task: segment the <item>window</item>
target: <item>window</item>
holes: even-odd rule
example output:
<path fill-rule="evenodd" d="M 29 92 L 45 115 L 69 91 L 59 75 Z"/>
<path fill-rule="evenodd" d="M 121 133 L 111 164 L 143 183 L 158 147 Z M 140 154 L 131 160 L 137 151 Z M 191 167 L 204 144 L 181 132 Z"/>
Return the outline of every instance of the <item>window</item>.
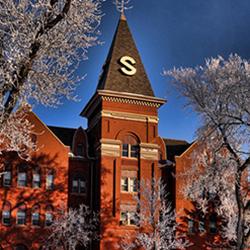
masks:
<path fill-rule="evenodd" d="M 86 180 L 82 177 L 74 177 L 72 181 L 72 192 L 75 193 L 86 193 Z"/>
<path fill-rule="evenodd" d="M 124 135 L 126 136 L 122 136 L 121 141 L 122 139 L 122 155 L 123 157 L 136 158 L 139 156 L 139 146 L 138 139 L 135 135 L 129 134 Z"/>
<path fill-rule="evenodd" d="M 124 192 L 136 192 L 138 191 L 137 178 L 135 177 L 122 177 L 121 180 L 121 191 Z"/>
<path fill-rule="evenodd" d="M 124 144 L 122 146 L 122 156 L 125 157 L 137 158 L 139 154 L 139 149 L 138 145 Z"/>
<path fill-rule="evenodd" d="M 52 190 L 54 187 L 54 174 L 52 173 L 48 173 L 48 175 L 46 177 L 46 189 L 48 190 Z"/>
<path fill-rule="evenodd" d="M 199 221 L 198 228 L 198 229 L 200 233 L 204 233 L 206 231 L 205 228 L 205 223 L 204 219 L 202 219 Z"/>
<path fill-rule="evenodd" d="M 6 225 L 10 225 L 11 223 L 11 208 L 10 203 L 5 203 L 3 207 L 2 216 L 2 224 Z"/>
<path fill-rule="evenodd" d="M 50 226 L 53 222 L 53 208 L 52 206 L 48 206 L 46 207 L 45 218 L 45 226 Z"/>
<path fill-rule="evenodd" d="M 10 187 L 11 185 L 12 175 L 11 177 L 11 172 L 12 171 L 8 170 L 4 172 L 3 177 L 3 186 L 6 187 Z"/>
<path fill-rule="evenodd" d="M 41 225 L 40 224 L 40 212 L 39 212 L 40 210 L 38 205 L 35 205 L 32 209 L 31 219 L 32 225 L 37 226 Z"/>
<path fill-rule="evenodd" d="M 22 205 L 18 207 L 16 220 L 17 225 L 22 225 L 26 224 L 26 209 L 25 205 Z"/>
<path fill-rule="evenodd" d="M 53 220 L 53 216 L 51 212 L 46 212 L 45 215 L 45 224 L 46 226 L 50 226 L 52 224 Z"/>
<path fill-rule="evenodd" d="M 188 232 L 191 233 L 195 233 L 195 224 L 193 219 L 188 219 Z"/>
<path fill-rule="evenodd" d="M 211 214 L 209 220 L 209 229 L 211 234 L 215 234 L 217 231 L 217 218 L 216 214 Z"/>
<path fill-rule="evenodd" d="M 79 156 L 83 156 L 83 145 L 82 144 L 78 144 L 77 147 L 77 155 Z"/>
<path fill-rule="evenodd" d="M 16 245 L 15 250 L 28 250 L 28 249 L 25 245 L 21 244 L 17 244 L 19 245 Z"/>
<path fill-rule="evenodd" d="M 120 224 L 123 225 L 136 225 L 136 216 L 135 212 L 127 211 L 122 211 L 120 215 Z"/>
<path fill-rule="evenodd" d="M 18 181 L 17 181 L 18 183 L 18 187 L 23 187 L 27 186 L 27 176 L 26 172 L 25 172 L 21 170 L 22 171 L 18 172 Z"/>
<path fill-rule="evenodd" d="M 41 184 L 40 181 L 41 183 L 40 173 L 38 172 L 33 172 L 32 187 L 35 188 L 39 188 Z"/>

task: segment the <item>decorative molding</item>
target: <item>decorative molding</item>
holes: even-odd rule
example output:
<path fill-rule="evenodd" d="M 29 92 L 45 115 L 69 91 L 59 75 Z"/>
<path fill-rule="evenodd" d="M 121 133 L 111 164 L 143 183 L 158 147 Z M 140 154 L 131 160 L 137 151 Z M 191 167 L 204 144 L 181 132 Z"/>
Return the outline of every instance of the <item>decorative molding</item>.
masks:
<path fill-rule="evenodd" d="M 131 98 L 121 97 L 106 96 L 102 96 L 102 99 L 106 101 L 115 102 L 131 104 L 139 105 L 143 106 L 154 107 L 158 108 L 162 105 L 159 103 L 157 103 L 144 100 L 143 102 L 143 100 L 129 99 Z"/>
<path fill-rule="evenodd" d="M 159 149 L 159 145 L 155 144 L 147 143 L 141 143 L 140 146 L 140 155 L 141 159 L 152 160 L 159 160 L 159 153 L 158 155 Z"/>
<path fill-rule="evenodd" d="M 159 118 L 156 116 L 150 116 L 139 114 L 132 113 L 126 112 L 122 112 L 106 110 L 101 111 L 101 114 L 97 114 L 100 115 L 98 116 L 105 117 L 118 119 L 134 121 L 147 122 L 154 123 L 158 124 Z"/>
<path fill-rule="evenodd" d="M 100 154 L 103 156 L 120 157 L 121 153 L 121 143 L 123 143 L 119 140 L 107 139 L 101 139 L 100 142 L 99 147 L 98 145 L 97 150 L 100 150 Z"/>
<path fill-rule="evenodd" d="M 120 204 L 120 210 L 123 211 L 128 211 L 132 212 L 136 211 L 137 207 L 136 208 L 136 204 L 129 204 L 125 203 L 127 204 Z"/>

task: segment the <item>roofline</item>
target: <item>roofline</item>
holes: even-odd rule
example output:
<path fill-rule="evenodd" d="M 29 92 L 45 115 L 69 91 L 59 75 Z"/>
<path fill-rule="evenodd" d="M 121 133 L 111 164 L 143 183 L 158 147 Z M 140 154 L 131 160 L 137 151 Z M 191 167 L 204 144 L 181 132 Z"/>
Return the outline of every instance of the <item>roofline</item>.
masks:
<path fill-rule="evenodd" d="M 198 144 L 198 140 L 195 140 L 195 141 L 191 143 L 191 144 L 181 155 L 177 156 L 174 157 L 176 158 L 181 158 L 182 157 L 187 153 L 195 146 Z"/>
<path fill-rule="evenodd" d="M 48 125 L 45 124 L 32 110 L 31 112 L 41 123 L 46 129 L 47 127 L 47 129 L 58 142 L 70 151 L 70 147 L 69 146 L 64 144 L 55 134 L 48 126 Z"/>
<path fill-rule="evenodd" d="M 139 94 L 130 93 L 126 92 L 120 92 L 109 90 L 97 90 L 95 94 L 92 97 L 80 114 L 81 116 L 88 117 L 88 112 L 93 103 L 94 103 L 99 96 L 104 96 L 120 98 L 131 99 L 141 101 L 145 101 L 157 104 L 159 104 L 159 106 L 161 106 L 167 102 L 167 100 L 162 98 L 159 98 L 151 96 L 147 96 Z"/>

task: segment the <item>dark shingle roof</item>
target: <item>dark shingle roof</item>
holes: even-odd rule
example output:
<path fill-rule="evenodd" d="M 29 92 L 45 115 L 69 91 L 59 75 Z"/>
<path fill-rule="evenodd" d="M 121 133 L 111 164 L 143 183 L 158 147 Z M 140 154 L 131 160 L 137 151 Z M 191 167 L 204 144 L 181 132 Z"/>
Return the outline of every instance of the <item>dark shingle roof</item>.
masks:
<path fill-rule="evenodd" d="M 175 162 L 175 156 L 179 156 L 191 146 L 191 144 L 184 140 L 166 139 L 168 138 L 164 139 L 163 139 L 165 143 L 166 147 L 167 159 L 173 162 Z"/>
<path fill-rule="evenodd" d="M 143 95 L 148 96 L 154 96 L 154 94 L 151 85 L 147 76 L 139 54 L 128 26 L 126 19 L 122 17 L 119 22 L 108 56 L 105 63 L 103 67 L 103 71 L 100 77 L 99 83 L 97 89 L 102 90 L 108 90 L 120 92 L 124 92 Z M 122 67 L 119 62 L 120 58 L 124 56 L 129 56 L 135 59 L 136 63 L 135 66 L 137 71 L 134 75 L 130 76 L 121 73 L 120 68 Z"/>
<path fill-rule="evenodd" d="M 72 147 L 73 139 L 76 129 L 74 128 L 68 128 L 53 126 L 48 126 L 48 127 L 57 137 L 64 145 Z"/>

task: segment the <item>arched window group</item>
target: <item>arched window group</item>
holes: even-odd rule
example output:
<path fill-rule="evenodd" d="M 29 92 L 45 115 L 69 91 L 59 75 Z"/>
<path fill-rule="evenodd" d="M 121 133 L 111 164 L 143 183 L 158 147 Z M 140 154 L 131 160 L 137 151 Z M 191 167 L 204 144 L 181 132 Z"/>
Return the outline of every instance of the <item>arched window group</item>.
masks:
<path fill-rule="evenodd" d="M 30 221 L 31 225 L 36 226 L 41 226 L 41 213 L 39 204 L 35 204 L 31 209 L 29 215 L 27 213 L 27 209 L 26 204 L 22 203 L 17 206 L 16 211 L 16 225 L 23 225 L 27 224 L 27 216 L 30 216 Z M 11 225 L 14 220 L 12 220 L 11 209 L 11 205 L 9 202 L 5 202 L 2 207 L 2 224 L 7 226 Z M 46 226 L 50 226 L 53 222 L 53 206 L 49 205 L 45 207 L 44 220 L 44 225 Z"/>

